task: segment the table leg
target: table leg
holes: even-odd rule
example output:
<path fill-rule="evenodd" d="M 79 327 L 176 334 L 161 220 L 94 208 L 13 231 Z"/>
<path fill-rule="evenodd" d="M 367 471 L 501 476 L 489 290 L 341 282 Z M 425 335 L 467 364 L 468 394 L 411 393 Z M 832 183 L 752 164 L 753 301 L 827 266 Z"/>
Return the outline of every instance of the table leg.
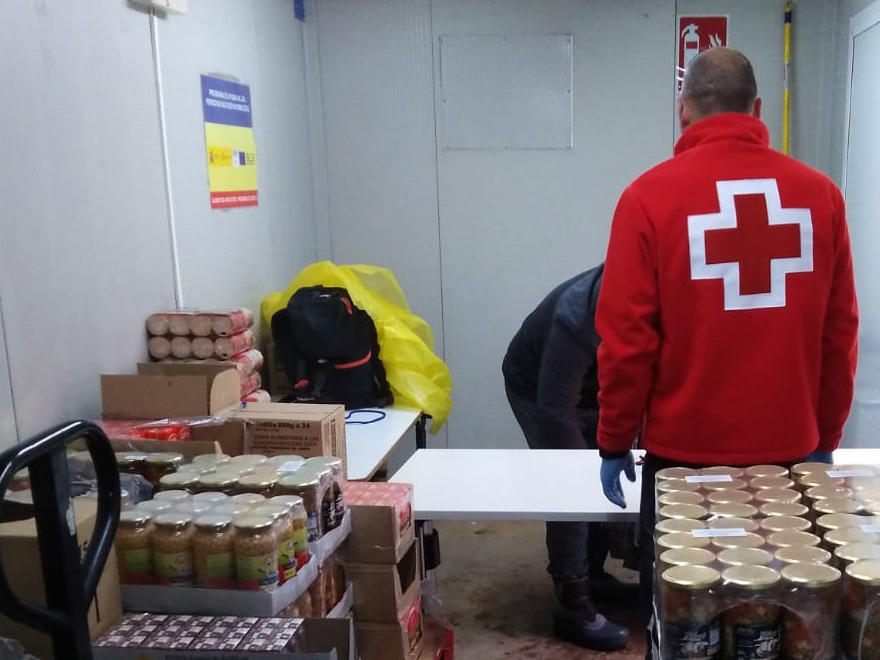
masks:
<path fill-rule="evenodd" d="M 429 520 L 422 521 L 417 519 L 416 524 L 416 535 L 419 541 L 421 556 L 421 576 L 422 580 L 429 580 L 433 585 L 434 575 L 434 570 L 441 562 L 439 532 L 433 528 L 433 523 Z"/>
<path fill-rule="evenodd" d="M 429 416 L 423 413 L 422 413 L 417 420 L 415 424 L 416 444 L 417 449 L 423 449 L 427 448 L 426 433 L 426 423 Z"/>

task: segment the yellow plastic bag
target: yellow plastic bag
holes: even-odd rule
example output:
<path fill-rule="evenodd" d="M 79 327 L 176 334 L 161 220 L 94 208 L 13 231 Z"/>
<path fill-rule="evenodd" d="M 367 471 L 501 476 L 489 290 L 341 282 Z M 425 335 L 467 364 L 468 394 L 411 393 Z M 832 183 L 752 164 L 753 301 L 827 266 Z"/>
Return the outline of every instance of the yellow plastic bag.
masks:
<path fill-rule="evenodd" d="M 261 315 L 264 329 L 271 329 L 271 317 L 286 306 L 293 293 L 301 287 L 318 285 L 342 287 L 347 289 L 354 303 L 369 313 L 376 327 L 380 346 L 380 355 L 396 404 L 416 408 L 433 417 L 430 432 L 435 435 L 447 419 L 452 406 L 451 392 L 452 386 L 449 369 L 434 352 L 434 338 L 430 327 L 424 320 L 410 312 L 405 296 L 392 272 L 388 269 L 369 265 L 336 265 L 328 260 L 307 266 L 290 283 L 284 292 L 269 293 L 261 303 Z"/>

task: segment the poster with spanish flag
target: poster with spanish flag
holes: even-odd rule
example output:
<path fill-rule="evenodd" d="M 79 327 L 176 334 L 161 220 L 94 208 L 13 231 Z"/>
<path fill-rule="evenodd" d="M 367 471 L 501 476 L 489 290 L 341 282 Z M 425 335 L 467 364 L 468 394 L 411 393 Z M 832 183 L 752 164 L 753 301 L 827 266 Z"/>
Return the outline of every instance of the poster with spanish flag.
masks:
<path fill-rule="evenodd" d="M 201 82 L 211 209 L 218 209 L 258 205 L 256 147 L 253 132 L 250 91 L 249 86 L 215 77 L 202 75 Z"/>

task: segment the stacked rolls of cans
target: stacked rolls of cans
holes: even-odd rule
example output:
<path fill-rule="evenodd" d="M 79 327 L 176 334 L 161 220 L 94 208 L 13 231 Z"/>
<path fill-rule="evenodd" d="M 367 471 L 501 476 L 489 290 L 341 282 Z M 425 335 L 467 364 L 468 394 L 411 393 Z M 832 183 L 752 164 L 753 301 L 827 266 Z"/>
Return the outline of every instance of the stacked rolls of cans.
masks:
<path fill-rule="evenodd" d="M 262 353 L 256 349 L 253 331 L 254 315 L 249 309 L 241 308 L 227 311 L 207 311 L 181 310 L 151 314 L 146 321 L 148 353 L 154 361 L 195 363 L 202 362 L 226 363 L 237 368 L 241 379 L 241 400 L 246 401 L 269 401 L 269 394 L 263 389 L 260 373 L 264 360 Z"/>

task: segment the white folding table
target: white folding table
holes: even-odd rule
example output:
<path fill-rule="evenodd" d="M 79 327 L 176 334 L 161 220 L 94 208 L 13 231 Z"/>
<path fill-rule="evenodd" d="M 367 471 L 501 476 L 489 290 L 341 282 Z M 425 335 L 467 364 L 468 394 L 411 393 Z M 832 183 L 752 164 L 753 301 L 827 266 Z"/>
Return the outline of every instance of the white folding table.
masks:
<path fill-rule="evenodd" d="M 603 495 L 599 480 L 600 459 L 596 450 L 467 449 L 423 449 L 417 451 L 389 481 L 414 484 L 413 516 L 418 520 L 591 521 L 633 521 L 638 517 L 639 494 L 638 465 L 636 483 L 621 479 L 628 509 L 621 509 L 610 503 Z"/>
<path fill-rule="evenodd" d="M 346 434 L 347 478 L 351 480 L 369 480 L 384 464 L 392 452 L 401 442 L 411 427 L 415 426 L 416 448 L 425 447 L 425 421 L 420 411 L 391 406 L 381 409 L 367 409 L 346 411 Z"/>
<path fill-rule="evenodd" d="M 393 476 L 389 481 L 414 484 L 413 517 L 418 520 L 593 521 L 636 521 L 638 514 L 640 495 L 640 467 L 636 465 L 637 479 L 634 484 L 621 477 L 627 508 L 622 510 L 604 498 L 599 479 L 600 458 L 597 450 L 465 449 L 420 449 Z M 839 449 L 833 453 L 836 464 L 880 463 L 880 448 L 864 449 Z"/>
<path fill-rule="evenodd" d="M 641 479 L 640 466 L 636 466 L 636 483 L 621 477 L 627 508 L 620 509 L 605 498 L 599 479 L 600 458 L 597 450 L 465 449 L 420 449 L 394 474 L 390 481 L 413 484 L 413 517 L 419 523 L 424 569 L 429 570 L 439 564 L 439 540 L 432 526 L 434 520 L 490 521 L 591 521 L 636 522 L 638 518 Z M 880 448 L 872 449 L 839 449 L 833 453 L 835 464 L 880 464 Z"/>

